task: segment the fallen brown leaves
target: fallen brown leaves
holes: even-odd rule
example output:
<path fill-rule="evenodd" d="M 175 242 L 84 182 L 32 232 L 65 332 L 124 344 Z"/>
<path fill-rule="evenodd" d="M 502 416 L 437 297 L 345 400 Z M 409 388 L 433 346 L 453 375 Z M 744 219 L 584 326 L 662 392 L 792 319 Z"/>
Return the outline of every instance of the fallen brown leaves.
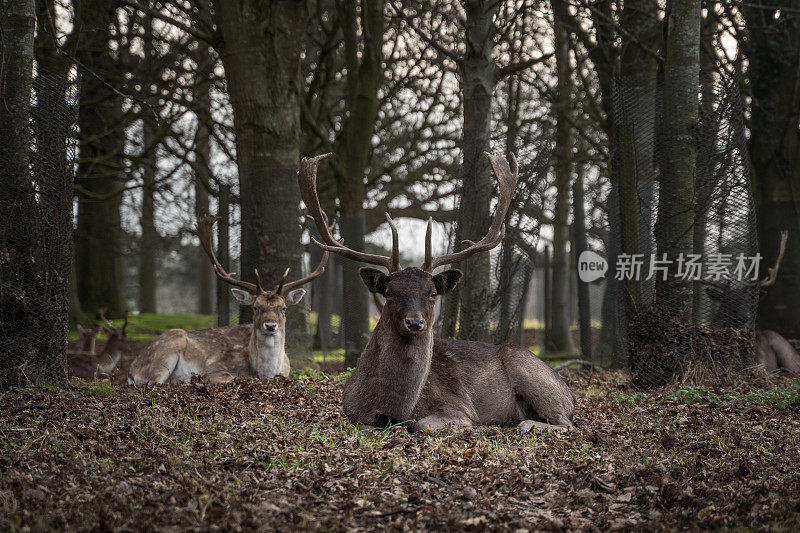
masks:
<path fill-rule="evenodd" d="M 198 384 L 143 389 L 77 384 L 68 390 L 7 393 L 1 396 L 0 519 L 3 529 L 225 530 L 376 529 L 482 530 L 488 528 L 515 530 L 716 528 L 733 526 L 792 529 L 800 527 L 800 424 L 797 406 L 782 410 L 767 405 L 685 405 L 655 393 L 641 404 L 622 401 L 626 379 L 617 373 L 573 374 L 567 376 L 579 399 L 575 430 L 565 435 L 542 433 L 519 435 L 512 430 L 470 428 L 432 437 L 409 435 L 402 427 L 384 431 L 357 429 L 341 417 L 341 383 L 327 379 L 243 381 L 217 386 Z"/>

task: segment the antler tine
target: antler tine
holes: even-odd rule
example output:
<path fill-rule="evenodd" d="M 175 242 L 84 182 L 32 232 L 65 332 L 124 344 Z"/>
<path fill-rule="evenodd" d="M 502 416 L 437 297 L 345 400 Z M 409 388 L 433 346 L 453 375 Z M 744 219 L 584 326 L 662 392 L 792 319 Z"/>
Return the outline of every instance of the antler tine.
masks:
<path fill-rule="evenodd" d="M 256 287 L 259 294 L 262 293 L 266 292 L 263 288 L 261 282 L 260 271 L 259 267 L 255 267 L 254 272 L 256 279 Z"/>
<path fill-rule="evenodd" d="M 768 269 L 769 276 L 759 283 L 760 287 L 768 287 L 773 285 L 776 281 L 778 272 L 785 252 L 787 239 L 788 239 L 788 230 L 782 230 L 778 256 L 775 263 L 774 267 Z"/>
<path fill-rule="evenodd" d="M 210 260 L 216 276 L 221 280 L 232 285 L 257 295 L 261 293 L 261 289 L 254 284 L 235 279 L 232 274 L 226 272 L 217 259 L 213 247 L 213 239 L 212 230 L 213 226 L 219 218 L 215 216 L 205 216 L 196 223 L 196 229 L 198 237 L 203 248 Z"/>
<path fill-rule="evenodd" d="M 106 315 L 107 309 L 106 307 L 102 307 L 97 310 L 97 314 L 100 320 L 105 324 L 107 328 L 111 329 L 113 331 L 114 327 L 107 318 Z"/>
<path fill-rule="evenodd" d="M 511 167 L 503 155 L 484 152 L 490 163 L 499 185 L 500 196 L 489 230 L 479 242 L 464 240 L 468 247 L 461 251 L 429 259 L 429 248 L 426 241 L 426 258 L 423 269 L 429 272 L 440 266 L 465 260 L 478 253 L 489 250 L 497 246 L 503 239 L 505 232 L 504 220 L 512 199 L 518 177 L 518 165 L 515 155 L 511 153 Z"/>
<path fill-rule="evenodd" d="M 356 251 L 345 246 L 334 238 L 332 232 L 332 226 L 328 226 L 328 219 L 321 207 L 316 190 L 316 179 L 319 162 L 333 155 L 329 153 L 309 159 L 305 158 L 301 160 L 297 176 L 302 199 L 309 211 L 309 215 L 314 221 L 323 242 L 321 243 L 312 237 L 311 241 L 325 251 L 332 252 L 356 261 L 385 267 L 392 273 L 393 269 L 392 258 L 384 256 Z"/>
<path fill-rule="evenodd" d="M 276 286 L 273 292 L 276 294 L 282 294 L 284 286 L 284 284 L 286 280 L 290 270 L 290 267 L 287 267 L 282 276 L 279 283 Z"/>
<path fill-rule="evenodd" d="M 392 237 L 392 246 L 391 265 L 390 272 L 400 270 L 399 261 L 399 246 L 398 231 L 396 226 L 393 220 L 387 212 L 385 212 L 385 216 L 388 223 L 391 229 Z"/>
<path fill-rule="evenodd" d="M 285 283 L 284 283 L 280 292 L 282 294 L 288 294 L 288 292 L 309 282 L 317 278 L 323 274 L 329 257 L 329 252 L 324 251 L 321 259 L 316 269 L 307 276 L 297 280 Z"/>
<path fill-rule="evenodd" d="M 433 261 L 432 252 L 432 226 L 433 220 L 430 216 L 427 222 L 425 242 L 425 257 L 423 265 L 421 270 L 432 272 L 431 266 Z"/>

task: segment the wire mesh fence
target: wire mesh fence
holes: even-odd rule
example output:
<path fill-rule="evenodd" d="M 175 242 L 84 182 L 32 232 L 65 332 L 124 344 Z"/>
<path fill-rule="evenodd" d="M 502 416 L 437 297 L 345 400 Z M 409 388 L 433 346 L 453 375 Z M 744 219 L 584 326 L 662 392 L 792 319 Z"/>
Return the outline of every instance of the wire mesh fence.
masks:
<path fill-rule="evenodd" d="M 667 107 L 663 84 L 642 84 L 630 79 L 621 79 L 614 84 L 615 185 L 612 195 L 618 198 L 619 209 L 610 213 L 610 225 L 617 224 L 621 242 L 619 253 L 609 261 L 617 286 L 617 324 L 618 346 L 625 348 L 634 386 L 651 389 L 692 372 L 709 372 L 718 376 L 753 364 L 755 308 L 758 294 L 758 247 L 741 98 L 736 82 L 727 79 L 700 87 L 701 96 L 696 121 L 688 136 L 678 137 L 670 128 L 669 114 L 677 112 Z"/>
<path fill-rule="evenodd" d="M 69 290 L 73 239 L 73 190 L 78 104 L 77 81 L 72 76 L 39 73 L 34 78 L 27 131 L 18 131 L 13 146 L 6 146 L 0 153 L 0 169 L 3 173 L 4 198 L 8 199 L 0 233 L 0 388 L 48 382 L 61 383 L 66 377 Z"/>

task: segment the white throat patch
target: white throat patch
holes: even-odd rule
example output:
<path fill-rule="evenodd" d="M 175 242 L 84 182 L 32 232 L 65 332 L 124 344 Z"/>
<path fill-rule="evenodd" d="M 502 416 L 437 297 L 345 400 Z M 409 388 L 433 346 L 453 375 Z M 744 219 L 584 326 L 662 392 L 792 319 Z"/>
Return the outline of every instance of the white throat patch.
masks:
<path fill-rule="evenodd" d="M 254 370 L 260 379 L 270 379 L 280 373 L 282 367 L 284 348 L 284 339 L 280 332 L 270 335 L 263 335 L 261 332 L 257 331 L 254 336 L 251 354 L 251 364 Z"/>

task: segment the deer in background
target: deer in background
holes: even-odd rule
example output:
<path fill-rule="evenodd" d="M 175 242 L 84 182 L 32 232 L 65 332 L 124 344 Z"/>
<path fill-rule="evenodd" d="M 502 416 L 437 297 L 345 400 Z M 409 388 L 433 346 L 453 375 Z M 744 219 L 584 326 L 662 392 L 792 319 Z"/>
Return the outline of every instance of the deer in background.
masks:
<path fill-rule="evenodd" d="M 254 322 L 250 324 L 212 328 L 188 332 L 182 329 L 167 330 L 151 343 L 131 365 L 128 374 L 129 383 L 137 385 L 149 383 L 186 383 L 196 376 L 211 382 L 228 382 L 241 377 L 255 377 L 265 380 L 281 375 L 286 377 L 290 376 L 290 362 L 285 352 L 286 306 L 299 304 L 306 291 L 301 286 L 323 274 L 328 257 L 325 253 L 316 269 L 303 279 L 287 282 L 288 268 L 274 290 L 262 289 L 259 273 L 256 269 L 256 284 L 238 280 L 224 270 L 214 254 L 212 230 L 218 217 L 205 216 L 197 225 L 197 233 L 201 244 L 210 260 L 216 275 L 221 281 L 233 285 L 232 294 L 240 304 L 252 306 Z"/>
<path fill-rule="evenodd" d="M 719 302 L 719 308 L 711 323 L 711 326 L 739 328 L 744 327 L 751 323 L 752 317 L 750 311 L 750 287 L 740 287 L 732 290 L 729 282 L 717 282 L 710 280 L 702 280 L 703 284 L 712 285 L 705 289 L 710 298 Z M 755 342 L 756 352 L 756 363 L 771 372 L 782 368 L 794 374 L 800 374 L 800 355 L 790 343 L 780 334 L 772 330 L 758 330 L 756 334 Z M 785 250 L 788 237 L 788 232 L 784 230 L 781 234 L 779 253 L 773 268 L 768 269 L 768 276 L 757 283 L 761 290 L 775 284 Z"/>
<path fill-rule="evenodd" d="M 479 425 L 514 426 L 526 431 L 535 427 L 570 428 L 575 409 L 575 398 L 561 376 L 528 350 L 517 346 L 495 345 L 479 342 L 435 338 L 433 329 L 435 300 L 456 286 L 463 273 L 453 268 L 434 274 L 435 268 L 458 262 L 498 246 L 504 235 L 503 221 L 517 183 L 517 162 L 512 156 L 513 171 L 502 156 L 486 154 L 499 182 L 500 198 L 488 232 L 478 243 L 469 241 L 467 249 L 435 258 L 431 250 L 431 219 L 427 225 L 425 261 L 422 267 L 400 268 L 397 229 L 387 213 L 393 244 L 391 257 L 364 253 L 348 248 L 334 238 L 317 196 L 316 177 L 319 162 L 332 154 L 302 160 L 298 176 L 302 198 L 316 224 L 323 242 L 313 241 L 319 247 L 352 260 L 383 267 L 387 272 L 367 267 L 361 268 L 360 275 L 369 290 L 386 298 L 376 327 L 354 370 L 344 385 L 343 406 L 346 416 L 355 424 L 374 425 L 413 420 L 416 431 L 434 433 L 447 427 Z"/>
<path fill-rule="evenodd" d="M 68 367 L 72 375 L 83 378 L 92 378 L 102 375 L 110 375 L 116 367 L 123 354 L 129 350 L 126 340 L 126 329 L 128 321 L 128 312 L 124 312 L 124 321 L 121 327 L 117 328 L 106 319 L 105 309 L 101 309 L 98 314 L 108 335 L 108 339 L 102 352 L 95 354 L 95 336 L 101 328 L 85 329 L 80 326 L 78 327 L 80 334 L 78 351 L 68 351 Z"/>

